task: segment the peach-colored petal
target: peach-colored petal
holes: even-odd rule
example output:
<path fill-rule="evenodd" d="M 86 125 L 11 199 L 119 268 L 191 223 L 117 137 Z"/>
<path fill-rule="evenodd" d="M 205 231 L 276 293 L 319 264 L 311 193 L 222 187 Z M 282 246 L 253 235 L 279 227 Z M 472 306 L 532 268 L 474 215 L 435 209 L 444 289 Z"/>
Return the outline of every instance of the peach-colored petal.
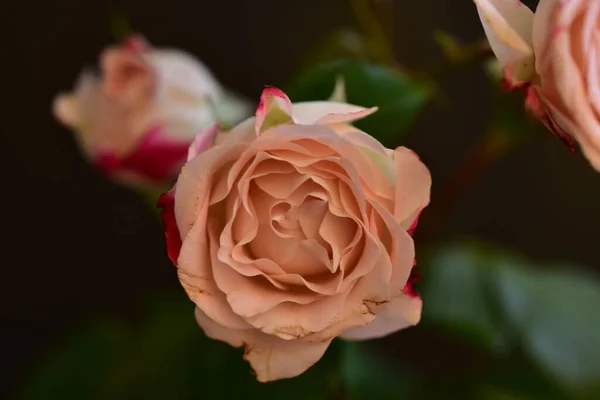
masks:
<path fill-rule="evenodd" d="M 363 340 L 380 338 L 405 328 L 416 325 L 419 321 L 421 316 L 422 304 L 422 298 L 401 294 L 390 302 L 370 309 L 376 315 L 374 321 L 367 325 L 350 329 L 343 333 L 341 336 L 346 339 L 355 340 Z"/>
<path fill-rule="evenodd" d="M 315 342 L 332 339 L 351 326 L 360 326 L 370 323 L 373 319 L 373 315 L 364 304 L 359 294 L 352 294 L 348 291 L 332 296 L 324 297 L 318 301 L 303 305 L 289 302 L 280 303 L 268 311 L 245 319 L 251 324 L 267 334 L 274 335 L 286 340 L 294 340 L 303 339 Z"/>
<path fill-rule="evenodd" d="M 213 175 L 222 167 L 226 164 L 236 159 L 245 147 L 242 142 L 233 144 L 213 147 L 202 153 L 193 159 L 184 166 L 177 182 L 177 190 L 175 194 L 175 214 L 181 237 L 185 239 L 190 229 L 198 220 L 199 212 L 202 207 L 206 207 L 209 198 Z M 205 221 L 201 221 L 198 223 L 205 223 Z"/>
<path fill-rule="evenodd" d="M 532 46 L 533 12 L 526 6 L 517 0 L 474 0 L 484 29 L 493 51 L 503 67 L 514 60 L 533 55 Z"/>
<path fill-rule="evenodd" d="M 196 309 L 195 314 L 198 324 L 210 338 L 223 341 L 235 347 L 245 346 L 244 358 L 248 361 L 256 373 L 259 382 L 267 382 L 279 379 L 296 377 L 301 374 L 318 361 L 322 357 L 330 343 L 330 340 L 317 343 L 298 340 L 284 340 L 274 336 L 265 334 L 257 330 L 236 330 L 224 328 L 210 319 L 201 310 Z"/>
<path fill-rule="evenodd" d="M 184 241 L 177 261 L 179 279 L 186 292 L 192 301 L 214 320 L 223 326 L 240 329 L 247 328 L 248 324 L 231 310 L 227 302 L 224 294 L 215 283 L 211 267 L 214 261 L 214 255 L 217 251 L 216 244 L 206 240 L 206 223 L 197 223 L 191 229 Z M 201 212 L 200 222 L 206 221 L 207 206 Z"/>
<path fill-rule="evenodd" d="M 366 108 L 350 104 L 327 101 L 317 101 L 313 102 L 294 103 L 292 107 L 292 113 L 293 119 L 296 124 L 306 125 L 321 124 L 328 124 L 347 123 L 367 117 L 377 111 L 378 107 Z"/>
<path fill-rule="evenodd" d="M 414 221 L 415 214 L 429 204 L 430 198 L 430 190 L 432 182 L 430 173 L 427 167 L 423 164 L 415 153 L 404 147 L 399 147 L 394 151 L 393 158 L 395 168 L 396 182 L 395 205 L 393 213 L 396 220 L 399 223 L 407 230 Z"/>
<path fill-rule="evenodd" d="M 286 94 L 278 88 L 272 87 L 266 87 L 262 93 L 255 117 L 255 130 L 257 134 L 259 134 L 267 130 L 279 125 L 292 123 L 292 103 Z"/>

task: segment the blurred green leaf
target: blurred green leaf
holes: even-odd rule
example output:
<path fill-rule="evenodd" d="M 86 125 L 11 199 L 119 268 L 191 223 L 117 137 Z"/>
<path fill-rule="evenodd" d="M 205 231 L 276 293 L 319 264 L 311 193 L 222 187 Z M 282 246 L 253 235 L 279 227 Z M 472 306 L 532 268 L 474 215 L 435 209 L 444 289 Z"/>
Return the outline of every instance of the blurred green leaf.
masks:
<path fill-rule="evenodd" d="M 23 399 L 32 400 L 63 399 L 81 399 L 100 400 L 105 399 L 108 379 L 111 369 L 122 356 L 130 344 L 128 332 L 122 327 L 111 322 L 99 321 L 97 323 L 77 334 L 69 341 L 50 353 L 40 362 L 34 368 L 29 379 L 18 397 Z"/>
<path fill-rule="evenodd" d="M 578 268 L 571 266 L 541 265 L 516 255 L 505 249 L 473 244 L 462 244 L 443 247 L 424 260 L 424 279 L 421 290 L 424 301 L 424 321 L 448 327 L 461 333 L 469 332 L 469 338 L 478 338 L 494 348 L 496 343 L 518 346 L 551 378 L 557 381 L 575 397 L 595 393 L 600 399 L 600 392 L 596 392 L 600 382 L 600 283 L 594 275 L 578 272 Z"/>
<path fill-rule="evenodd" d="M 323 64 L 302 74 L 287 87 L 286 92 L 294 102 L 321 100 L 328 99 L 334 88 L 337 77 L 342 76 L 345 82 L 347 102 L 365 107 L 378 106 L 379 110 L 372 115 L 355 123 L 357 127 L 369 133 L 388 147 L 396 147 L 400 142 L 401 134 L 406 132 L 424 107 L 433 95 L 433 86 L 424 81 L 415 81 L 400 71 L 383 66 L 359 61 L 338 60 Z"/>
<path fill-rule="evenodd" d="M 223 399 L 310 400 L 326 399 L 339 378 L 338 367 L 339 344 L 332 345 L 321 361 L 299 377 L 268 383 L 259 383 L 252 374 L 249 364 L 242 359 L 243 350 L 230 347 L 224 343 L 207 338 L 196 324 L 193 313 L 193 304 L 182 296 L 164 297 L 151 308 L 146 319 L 135 331 L 128 332 L 94 325 L 86 332 L 60 349 L 26 384 L 28 389 L 24 399 L 128 399 Z"/>
<path fill-rule="evenodd" d="M 415 377 L 405 371 L 402 374 L 397 366 L 393 367 L 389 364 L 389 360 L 385 360 L 374 352 L 369 343 L 342 341 L 341 374 L 342 381 L 345 391 L 342 397 L 349 400 L 374 399 L 397 399 L 415 395 L 422 391 L 422 387 Z"/>
<path fill-rule="evenodd" d="M 423 259 L 420 263 L 426 270 L 419 290 L 425 302 L 423 313 L 423 322 L 436 325 L 446 326 L 464 337 L 471 342 L 477 343 L 491 349 L 503 349 L 506 339 L 498 328 L 500 324 L 497 313 L 490 299 L 490 279 L 492 278 L 487 257 L 476 249 L 449 246 L 438 250 L 431 257 Z"/>
<path fill-rule="evenodd" d="M 366 61 L 369 57 L 368 52 L 367 43 L 363 35 L 355 30 L 350 28 L 340 28 L 332 32 L 319 41 L 317 45 L 300 65 L 299 73 L 315 67 L 317 65 L 339 59 L 358 60 Z"/>
<path fill-rule="evenodd" d="M 499 301 L 507 318 L 516 330 L 520 332 L 523 347 L 535 360 L 556 378 L 574 388 L 584 388 L 600 384 L 600 286 L 597 280 L 587 275 L 576 273 L 577 269 L 566 265 L 560 270 L 549 270 L 539 271 L 507 265 L 497 271 L 497 284 Z"/>
<path fill-rule="evenodd" d="M 115 10 L 110 13 L 109 18 L 109 28 L 114 40 L 117 42 L 119 42 L 126 38 L 133 33 L 133 29 L 127 17 L 120 11 Z"/>

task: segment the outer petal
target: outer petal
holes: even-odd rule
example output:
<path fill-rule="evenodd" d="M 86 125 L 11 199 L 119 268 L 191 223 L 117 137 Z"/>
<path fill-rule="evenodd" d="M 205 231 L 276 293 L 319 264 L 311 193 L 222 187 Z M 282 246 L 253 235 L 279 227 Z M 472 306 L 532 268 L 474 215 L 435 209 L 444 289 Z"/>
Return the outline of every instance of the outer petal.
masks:
<path fill-rule="evenodd" d="M 165 233 L 167 252 L 169 258 L 174 265 L 177 265 L 177 261 L 182 246 L 182 242 L 175 218 L 174 207 L 175 200 L 174 195 L 176 189 L 174 186 L 170 191 L 160 196 L 157 206 L 162 209 L 161 215 L 163 222 Z"/>
<path fill-rule="evenodd" d="M 188 150 L 188 143 L 170 140 L 165 132 L 160 129 L 153 129 L 142 139 L 135 151 L 124 158 L 119 163 L 118 168 L 135 172 L 144 177 L 154 181 L 159 182 L 171 179 L 175 177 L 180 167 L 185 163 Z"/>
<path fill-rule="evenodd" d="M 293 104 L 292 109 L 293 118 L 295 123 L 304 125 L 321 124 L 331 124 L 349 122 L 364 118 L 377 111 L 377 107 L 367 108 L 349 104 L 329 101 L 317 101 L 313 102 L 303 102 Z"/>
<path fill-rule="evenodd" d="M 299 340 L 293 340 L 287 341 L 252 329 L 244 330 L 227 329 L 217 324 L 209 318 L 200 310 L 196 308 L 195 315 L 197 321 L 207 335 L 211 338 L 223 341 L 235 347 L 245 346 L 244 358 L 250 363 L 257 375 L 257 379 L 261 382 L 266 382 L 286 378 L 291 378 L 301 374 L 318 361 L 322 357 L 330 343 L 330 340 L 319 343 L 311 343 Z"/>
<path fill-rule="evenodd" d="M 278 88 L 272 87 L 266 87 L 261 96 L 259 105 L 256 111 L 255 126 L 256 133 L 259 134 L 269 129 L 279 125 L 292 123 L 293 121 L 291 116 L 292 112 L 292 103 L 286 94 Z"/>
<path fill-rule="evenodd" d="M 371 310 L 376 314 L 375 320 L 368 325 L 351 329 L 342 334 L 342 338 L 354 340 L 362 340 L 379 338 L 408 327 L 416 325 L 420 320 L 422 308 L 422 300 L 418 297 L 414 297 L 406 294 L 401 294 L 390 302 Z"/>
<path fill-rule="evenodd" d="M 404 147 L 399 147 L 394 151 L 393 156 L 396 180 L 396 187 L 394 216 L 397 222 L 401 224 L 405 229 L 409 230 L 413 225 L 416 218 L 422 209 L 428 205 L 430 200 L 430 190 L 432 182 L 430 172 L 414 152 Z"/>
<path fill-rule="evenodd" d="M 211 147 L 219 130 L 218 123 L 213 125 L 199 131 L 196 135 L 194 140 L 189 147 L 187 157 L 187 161 L 189 161 L 207 149 Z"/>
<path fill-rule="evenodd" d="M 518 0 L 474 0 L 487 37 L 494 52 L 502 65 L 505 66 L 511 61 L 532 55 L 532 44 L 533 12 Z"/>
<path fill-rule="evenodd" d="M 554 35 L 551 19 L 553 12 L 558 5 L 559 7 L 559 0 L 540 0 L 536 9 L 533 21 L 532 37 L 533 43 L 533 49 L 536 54 L 544 54 L 546 50 L 547 45 Z M 536 70 L 540 68 L 540 61 L 539 57 L 536 61 Z"/>

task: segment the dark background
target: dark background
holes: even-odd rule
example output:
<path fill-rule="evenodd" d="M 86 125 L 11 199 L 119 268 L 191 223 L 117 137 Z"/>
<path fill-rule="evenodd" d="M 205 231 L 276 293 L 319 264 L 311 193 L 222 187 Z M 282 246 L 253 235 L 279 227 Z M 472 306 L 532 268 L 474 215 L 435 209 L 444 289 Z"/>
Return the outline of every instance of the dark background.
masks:
<path fill-rule="evenodd" d="M 165 255 L 162 232 L 152 210 L 132 192 L 106 181 L 84 162 L 69 132 L 54 121 L 51 114 L 52 97 L 60 91 L 69 90 L 83 65 L 95 65 L 99 51 L 112 41 L 108 20 L 111 11 L 118 10 L 155 45 L 181 48 L 203 59 L 226 86 L 257 99 L 264 84 L 283 85 L 320 38 L 334 28 L 352 24 L 352 15 L 345 0 L 302 0 L 158 1 L 154 0 L 41 2 L 36 0 L 3 5 L 2 88 L 7 106 L 3 107 L 2 142 L 3 227 L 4 232 L 0 302 L 3 370 L 0 394 L 2 398 L 63 334 L 72 331 L 96 314 L 116 314 L 135 319 L 137 301 L 158 288 L 178 288 L 175 272 Z M 581 154 L 572 155 L 549 132 L 546 138 L 519 148 L 488 170 L 479 183 L 466 194 L 444 228 L 452 236 L 477 236 L 510 246 L 541 260 L 571 260 L 600 270 L 598 231 L 600 220 L 600 174 L 593 171 Z M 480 70 L 471 67 L 444 81 L 449 105 L 432 104 L 403 143 L 417 152 L 432 171 L 434 202 L 436 189 L 490 122 L 492 95 L 488 80 Z M 482 32 L 473 2 L 452 0 L 395 0 L 396 55 L 408 67 L 426 65 L 442 56 L 431 39 L 433 29 L 444 29 L 469 42 L 481 38 Z"/>

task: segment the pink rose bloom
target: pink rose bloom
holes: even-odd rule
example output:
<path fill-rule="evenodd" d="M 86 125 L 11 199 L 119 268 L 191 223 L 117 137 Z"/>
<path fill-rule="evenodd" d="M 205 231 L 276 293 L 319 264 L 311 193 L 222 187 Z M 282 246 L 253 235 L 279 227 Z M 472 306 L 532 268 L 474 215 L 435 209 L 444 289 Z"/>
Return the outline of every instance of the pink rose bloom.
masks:
<path fill-rule="evenodd" d="M 109 176 L 136 184 L 172 182 L 186 160 L 187 150 L 197 132 L 218 122 L 234 124 L 247 117 L 250 113 L 248 106 L 225 91 L 206 67 L 190 55 L 177 50 L 152 48 L 140 37 L 132 36 L 120 45 L 108 48 L 100 55 L 100 76 L 88 70 L 82 72 L 74 92 L 60 95 L 54 101 L 54 112 L 59 121 L 76 132 L 81 147 L 92 163 Z"/>
<path fill-rule="evenodd" d="M 517 0 L 474 0 L 492 48 L 504 69 L 505 80 L 509 87 L 523 88 L 527 95 L 526 106 L 557 135 L 570 144 L 575 139 L 594 168 L 600 170 L 600 2 L 588 0 L 540 0 L 535 13 Z"/>
<path fill-rule="evenodd" d="M 213 133 L 200 134 L 173 189 L 161 198 L 169 256 L 176 266 L 181 284 L 195 305 L 197 322 L 209 337 L 246 349 L 244 356 L 262 382 L 297 376 L 317 362 L 335 337 L 360 340 L 381 337 L 418 323 L 421 315 L 422 301 L 412 286 L 414 280 L 415 250 L 411 235 L 420 213 L 429 202 L 431 179 L 428 169 L 412 151 L 406 148 L 386 149 L 372 137 L 348 124 L 377 110 L 328 101 L 292 104 L 284 92 L 268 87 L 263 93 L 256 115 L 227 132 L 218 133 L 213 147 L 207 149 L 202 145 Z"/>

